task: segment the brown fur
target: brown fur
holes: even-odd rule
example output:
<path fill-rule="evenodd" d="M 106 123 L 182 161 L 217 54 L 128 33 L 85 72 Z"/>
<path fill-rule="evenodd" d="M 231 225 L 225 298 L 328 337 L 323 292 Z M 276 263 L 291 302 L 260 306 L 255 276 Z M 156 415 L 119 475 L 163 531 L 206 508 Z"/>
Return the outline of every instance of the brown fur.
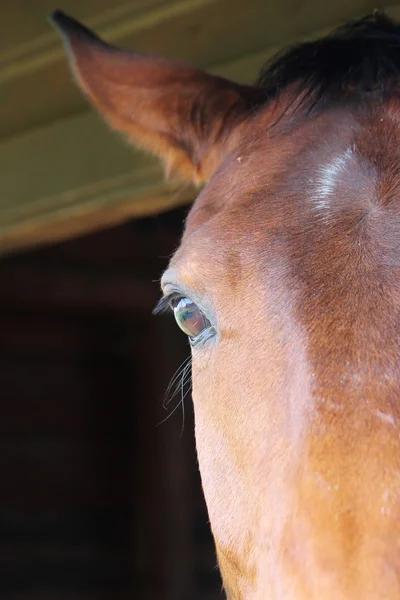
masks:
<path fill-rule="evenodd" d="M 259 105 L 260 94 L 172 63 L 109 51 L 64 20 L 61 24 L 69 38 L 75 71 L 81 86 L 108 121 L 194 179 L 211 179 L 196 201 L 189 216 L 181 245 L 163 279 L 164 291 L 177 287 L 205 309 L 217 330 L 217 337 L 193 350 L 193 394 L 196 422 L 196 440 L 203 485 L 226 591 L 229 600 L 394 600 L 400 597 L 400 157 L 399 100 L 394 96 L 383 102 L 337 104 L 304 119 L 292 120 L 293 105 L 277 128 L 273 104 Z M 278 101 L 285 108 L 285 94 Z"/>
<path fill-rule="evenodd" d="M 264 96 L 262 92 L 251 87 L 237 84 L 180 63 L 156 57 L 135 54 L 109 46 L 91 32 L 69 17 L 57 11 L 53 14 L 53 22 L 64 32 L 74 73 L 83 92 L 113 128 L 122 132 L 136 145 L 151 152 L 162 159 L 166 166 L 167 173 L 175 172 L 182 178 L 199 184 L 208 180 L 222 159 L 218 147 L 223 143 L 225 152 L 229 144 L 228 135 L 251 110 L 262 102 Z"/>

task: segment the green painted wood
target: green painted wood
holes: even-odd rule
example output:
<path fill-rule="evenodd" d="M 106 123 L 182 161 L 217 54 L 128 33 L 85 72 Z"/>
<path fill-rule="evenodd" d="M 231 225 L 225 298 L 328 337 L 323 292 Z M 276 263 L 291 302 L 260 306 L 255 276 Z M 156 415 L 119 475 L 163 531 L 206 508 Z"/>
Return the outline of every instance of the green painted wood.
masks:
<path fill-rule="evenodd" d="M 53 3 L 45 0 L 30 4 L 19 0 L 10 9 L 0 8 L 0 29 L 7 27 L 8 33 L 0 44 L 0 251 L 4 252 L 20 247 L 59 239 L 120 222 L 133 217 L 158 212 L 192 200 L 196 192 L 189 188 L 181 188 L 176 181 L 165 183 L 160 168 L 154 160 L 132 150 L 116 135 L 109 132 L 98 116 L 89 111 L 86 102 L 71 80 L 61 42 L 43 20 Z M 109 0 L 65 0 L 63 8 L 97 29 L 106 39 L 141 52 L 149 52 L 183 59 L 238 81 L 250 82 L 255 79 L 263 62 L 278 48 L 325 31 L 350 18 L 366 14 L 374 8 L 375 0 L 333 0 L 322 3 L 317 0 L 273 0 L 137 0 L 126 3 Z M 387 9 L 389 14 L 400 17 L 400 1 Z M 10 34 L 11 26 L 15 28 L 15 35 Z"/>
<path fill-rule="evenodd" d="M 25 43 L 14 46 L 7 52 L 0 53 L 0 105 L 2 109 L 0 116 L 0 137 L 12 135 L 79 111 L 85 108 L 86 104 L 76 86 L 72 85 L 64 49 L 58 35 L 46 21 L 51 7 L 55 4 L 42 1 L 33 9 L 46 26 L 46 32 L 34 37 Z M 102 0 L 101 7 L 103 12 L 97 12 L 92 2 L 84 0 L 79 9 L 76 2 L 68 1 L 64 2 L 64 9 L 93 28 L 111 42 L 123 44 L 139 52 L 158 52 L 168 55 L 185 55 L 188 44 L 188 35 L 182 33 L 189 27 L 193 28 L 203 11 L 207 13 L 202 17 L 210 19 L 212 7 L 220 4 L 222 0 L 136 0 L 136 2 L 117 2 Z M 176 38 L 182 39 L 176 49 Z M 17 6 L 24 1 L 18 0 Z M 103 10 L 107 4 L 109 10 Z"/>
<path fill-rule="evenodd" d="M 182 190 L 180 182 L 174 181 L 164 182 L 162 171 L 157 161 L 129 148 L 115 135 L 111 134 L 97 116 L 90 111 L 76 117 L 57 122 L 49 126 L 9 140 L 0 145 L 0 188 L 2 192 L 0 204 L 0 250 L 5 251 L 22 245 L 55 240 L 80 233 L 110 224 L 117 224 L 131 217 L 148 215 L 190 201 L 195 193 L 189 187 Z"/>
<path fill-rule="evenodd" d="M 76 0 L 64 0 L 64 8 L 93 27 L 108 40 L 139 52 L 149 52 L 182 59 L 207 68 L 260 52 L 272 47 L 278 47 L 372 10 L 376 3 L 372 0 L 328 0 L 322 3 L 317 0 L 270 0 L 144 0 L 126 3 L 102 0 L 99 11 L 95 10 L 93 0 L 83 0 L 79 9 Z M 45 20 L 52 2 L 41 0 L 32 4 L 30 11 L 34 14 L 36 26 L 32 26 L 32 39 L 22 42 L 0 52 L 0 136 L 8 136 L 85 109 L 85 102 L 77 89 L 72 85 L 62 44 Z M 0 29 L 5 28 L 10 20 L 6 8 L 2 9 L 5 24 Z M 34 33 L 39 20 L 42 24 L 35 38 Z M 22 0 L 17 0 L 16 6 L 27 3 Z M 21 25 L 26 17 L 22 12 Z"/>

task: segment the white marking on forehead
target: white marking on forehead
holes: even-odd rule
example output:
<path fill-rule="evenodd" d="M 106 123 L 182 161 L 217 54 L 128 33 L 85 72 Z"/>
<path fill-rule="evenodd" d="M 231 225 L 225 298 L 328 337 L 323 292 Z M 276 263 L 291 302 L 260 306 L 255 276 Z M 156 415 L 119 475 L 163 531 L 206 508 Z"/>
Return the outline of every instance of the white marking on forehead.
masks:
<path fill-rule="evenodd" d="M 375 412 L 376 416 L 381 420 L 393 426 L 397 425 L 396 424 L 396 421 L 394 417 L 393 416 L 378 409 Z"/>
<path fill-rule="evenodd" d="M 328 163 L 319 168 L 317 174 L 317 178 L 315 186 L 316 204 L 317 208 L 325 208 L 330 205 L 330 200 L 332 199 L 339 175 L 346 167 L 353 153 L 352 148 L 348 148 L 343 152 L 336 156 Z"/>

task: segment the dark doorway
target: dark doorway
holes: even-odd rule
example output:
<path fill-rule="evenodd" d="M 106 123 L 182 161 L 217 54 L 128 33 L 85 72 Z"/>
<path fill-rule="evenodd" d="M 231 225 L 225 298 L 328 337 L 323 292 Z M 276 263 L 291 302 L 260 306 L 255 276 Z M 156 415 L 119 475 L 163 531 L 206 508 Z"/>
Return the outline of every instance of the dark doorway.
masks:
<path fill-rule="evenodd" d="M 153 317 L 151 312 L 159 293 L 158 280 L 180 238 L 185 211 L 181 209 L 160 216 L 134 221 L 119 227 L 63 243 L 3 258 L 0 264 L 0 317 L 2 334 L 0 338 L 0 481 L 0 597 L 31 600 L 87 600 L 140 598 L 144 600 L 193 600 L 221 598 L 221 591 L 214 552 L 196 464 L 190 396 L 185 405 L 185 429 L 179 408 L 163 424 L 156 426 L 169 414 L 161 405 L 169 379 L 189 353 L 187 342 L 169 317 Z M 168 404 L 170 413 L 179 401 L 179 396 Z"/>

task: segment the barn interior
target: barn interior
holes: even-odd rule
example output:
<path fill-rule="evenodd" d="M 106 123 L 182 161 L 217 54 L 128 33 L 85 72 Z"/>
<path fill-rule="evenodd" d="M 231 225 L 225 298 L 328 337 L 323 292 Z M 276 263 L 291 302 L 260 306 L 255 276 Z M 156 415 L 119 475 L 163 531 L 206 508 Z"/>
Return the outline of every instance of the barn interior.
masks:
<path fill-rule="evenodd" d="M 215 600 L 223 596 L 197 465 L 189 381 L 165 395 L 168 384 L 190 352 L 185 336 L 178 331 L 171 317 L 151 315 L 159 295 L 159 279 L 179 241 L 185 217 L 197 191 L 174 180 L 165 181 L 157 161 L 132 149 L 104 125 L 73 84 L 61 42 L 45 18 L 54 7 L 54 0 L 4 0 L 0 5 L 0 370 L 0 597 L 9 600 L 160 600 Z M 64 0 L 59 7 L 92 28 L 110 42 L 140 52 L 176 58 L 247 84 L 255 80 L 262 64 L 279 49 L 300 40 L 318 36 L 349 19 L 366 15 L 376 6 L 368 0 L 270 0 Z M 400 17 L 400 2 L 381 7 L 392 17 Z M 183 412 L 180 399 L 187 390 Z"/>
<path fill-rule="evenodd" d="M 129 598 L 138 592 L 141 598 L 217 598 L 221 594 L 216 562 L 196 465 L 191 404 L 186 402 L 183 421 L 180 382 L 165 396 L 170 378 L 190 352 L 186 341 L 169 318 L 151 316 L 159 294 L 158 280 L 170 254 L 178 244 L 186 209 L 176 209 L 163 215 L 130 221 L 120 226 L 34 250 L 16 253 L 2 260 L 0 267 L 1 292 L 0 381 L 1 390 L 0 451 L 0 587 L 1 597 L 31 600 Z"/>

